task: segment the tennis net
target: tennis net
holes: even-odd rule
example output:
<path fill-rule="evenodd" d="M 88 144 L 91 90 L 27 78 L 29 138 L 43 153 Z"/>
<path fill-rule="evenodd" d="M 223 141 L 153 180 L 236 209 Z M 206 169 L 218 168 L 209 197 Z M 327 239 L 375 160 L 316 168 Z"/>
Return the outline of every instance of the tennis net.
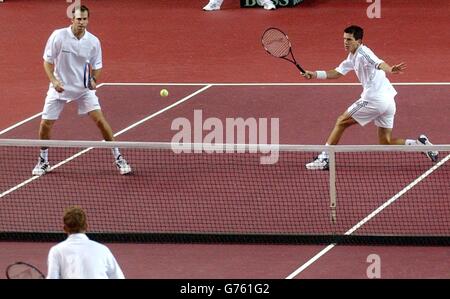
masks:
<path fill-rule="evenodd" d="M 12 140 L 2 139 L 0 143 L 2 170 L 0 177 L 0 240 L 17 241 L 56 241 L 65 238 L 61 231 L 63 210 L 70 205 L 79 205 L 87 211 L 90 237 L 103 242 L 217 242 L 226 243 L 397 244 L 450 245 L 450 145 L 418 146 L 329 146 L 285 145 L 236 145 L 174 144 L 168 143 Z M 31 171 L 36 163 L 41 145 L 49 148 L 49 160 L 52 171 L 42 176 L 32 176 Z M 330 153 L 330 167 L 329 171 L 307 170 L 304 165 L 323 150 Z M 118 147 L 133 169 L 132 175 L 121 175 L 115 167 L 111 147 Z M 423 153 L 428 150 L 439 150 L 439 160 L 433 164 Z M 278 157 L 273 163 L 262 163 L 269 153 Z"/>

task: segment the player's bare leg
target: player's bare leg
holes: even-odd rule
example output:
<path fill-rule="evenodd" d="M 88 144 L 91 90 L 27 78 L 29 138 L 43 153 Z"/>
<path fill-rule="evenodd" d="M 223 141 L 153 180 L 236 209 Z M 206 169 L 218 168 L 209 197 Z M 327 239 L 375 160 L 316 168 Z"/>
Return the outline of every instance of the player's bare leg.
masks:
<path fill-rule="evenodd" d="M 423 134 L 419 136 L 417 140 L 394 138 L 391 137 L 392 133 L 392 129 L 378 127 L 378 132 L 379 142 L 380 144 L 395 145 L 432 145 L 427 136 Z M 424 153 L 430 160 L 434 162 L 438 161 L 439 157 L 439 151 L 426 151 L 422 153 Z"/>
<path fill-rule="evenodd" d="M 405 145 L 405 139 L 397 138 L 392 138 L 392 129 L 390 128 L 384 128 L 378 127 L 378 134 L 379 144 L 386 145 Z"/>
<path fill-rule="evenodd" d="M 42 119 L 40 124 L 39 133 L 39 138 L 42 140 L 50 140 L 51 138 L 51 131 L 56 120 L 52 120 Z"/>
<path fill-rule="evenodd" d="M 97 109 L 99 110 L 94 110 L 89 112 L 88 114 L 95 123 L 99 129 L 105 141 L 114 141 L 114 138 L 112 130 L 109 124 L 106 120 L 101 110 Z M 127 174 L 131 172 L 131 168 L 127 162 L 123 157 L 120 152 L 118 148 L 113 148 L 112 151 L 115 158 L 115 164 L 119 170 L 121 174 Z"/>
<path fill-rule="evenodd" d="M 109 124 L 106 120 L 101 110 L 95 110 L 88 113 L 88 114 L 95 123 L 101 132 L 103 137 L 105 141 L 114 141 L 114 138 L 112 130 Z"/>
<path fill-rule="evenodd" d="M 339 116 L 333 129 L 327 140 L 327 144 L 330 145 L 337 145 L 343 134 L 346 129 L 351 126 L 357 123 L 357 122 L 346 112 Z"/>

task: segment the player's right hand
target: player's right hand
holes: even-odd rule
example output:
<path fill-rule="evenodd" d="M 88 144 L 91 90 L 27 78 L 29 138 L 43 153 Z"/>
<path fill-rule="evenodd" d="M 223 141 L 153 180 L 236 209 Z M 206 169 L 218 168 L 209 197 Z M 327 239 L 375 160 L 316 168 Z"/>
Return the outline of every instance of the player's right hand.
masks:
<path fill-rule="evenodd" d="M 302 76 L 309 80 L 309 79 L 313 79 L 314 78 L 315 72 L 313 72 L 305 70 L 305 73 L 302 74 Z"/>
<path fill-rule="evenodd" d="M 55 80 L 52 81 L 52 84 L 55 89 L 58 93 L 60 93 L 64 91 L 64 87 L 62 83 L 63 82 L 59 82 L 61 81 L 55 79 Z"/>

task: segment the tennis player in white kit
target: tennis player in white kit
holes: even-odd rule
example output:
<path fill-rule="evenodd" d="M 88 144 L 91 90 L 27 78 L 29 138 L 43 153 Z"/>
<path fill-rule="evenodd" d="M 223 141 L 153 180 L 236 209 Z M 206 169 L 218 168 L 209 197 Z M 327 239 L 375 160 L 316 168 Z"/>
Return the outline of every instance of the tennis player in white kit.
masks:
<path fill-rule="evenodd" d="M 49 140 L 51 136 L 51 130 L 68 100 L 77 101 L 79 114 L 88 114 L 100 130 L 105 141 L 113 141 L 114 139 L 112 131 L 101 110 L 98 98 L 95 92 L 97 82 L 102 66 L 102 54 L 100 42 L 98 38 L 86 30 L 89 20 L 89 9 L 84 5 L 73 9 L 72 23 L 70 27 L 56 30 L 52 33 L 47 42 L 44 53 L 44 69 L 50 81 L 39 130 L 39 138 L 43 140 Z M 41 148 L 38 162 L 32 171 L 32 175 L 42 175 L 51 170 L 48 160 L 48 148 Z M 113 148 L 113 154 L 115 158 L 115 163 L 121 174 L 127 174 L 131 172 L 131 168 L 120 152 L 118 148 Z M 84 87 L 84 66 L 87 61 L 93 66 L 92 79 L 88 87 Z"/>
<path fill-rule="evenodd" d="M 394 123 L 394 117 L 396 110 L 396 106 L 394 98 L 397 93 L 393 86 L 387 78 L 385 73 L 390 73 L 397 74 L 402 72 L 406 67 L 404 63 L 391 66 L 376 56 L 369 48 L 362 44 L 363 32 L 363 28 L 353 25 L 344 30 L 344 44 L 345 50 L 349 52 L 348 57 L 335 69 L 327 71 L 307 71 L 302 75 L 307 79 L 336 79 L 348 73 L 349 71 L 354 70 L 363 87 L 363 91 L 359 100 L 352 104 L 343 114 L 338 117 L 336 124 L 327 140 L 326 145 L 337 145 L 346 128 L 358 123 L 363 126 L 373 121 L 378 128 L 379 144 L 394 145 L 432 145 L 425 134 L 420 135 L 417 140 L 407 139 L 392 138 L 392 131 Z M 305 165 L 308 170 L 327 170 L 329 165 L 329 158 L 327 152 L 323 152 L 311 162 Z M 438 151 L 429 151 L 424 153 L 435 163 L 438 159 Z"/>
<path fill-rule="evenodd" d="M 48 270 L 47 279 L 121 279 L 125 278 L 123 273 L 117 261 L 111 251 L 104 245 L 89 239 L 86 232 L 88 226 L 86 213 L 81 207 L 73 206 L 66 209 L 63 216 L 64 230 L 68 235 L 67 239 L 51 247 L 48 256 Z"/>

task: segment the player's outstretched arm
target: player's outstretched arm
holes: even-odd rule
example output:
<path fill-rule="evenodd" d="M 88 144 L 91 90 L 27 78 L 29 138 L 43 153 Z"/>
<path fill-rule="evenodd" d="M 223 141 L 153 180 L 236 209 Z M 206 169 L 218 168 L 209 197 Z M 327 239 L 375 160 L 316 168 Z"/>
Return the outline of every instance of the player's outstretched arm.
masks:
<path fill-rule="evenodd" d="M 402 63 L 391 66 L 388 64 L 384 62 L 382 62 L 378 67 L 378 69 L 385 71 L 386 73 L 401 74 L 406 68 L 406 63 L 402 62 Z"/>
<path fill-rule="evenodd" d="M 341 77 L 343 75 L 342 74 L 333 69 L 334 70 L 322 71 L 307 71 L 306 69 L 304 74 L 301 74 L 307 79 L 336 79 Z M 322 74 L 319 72 L 323 72 Z"/>

